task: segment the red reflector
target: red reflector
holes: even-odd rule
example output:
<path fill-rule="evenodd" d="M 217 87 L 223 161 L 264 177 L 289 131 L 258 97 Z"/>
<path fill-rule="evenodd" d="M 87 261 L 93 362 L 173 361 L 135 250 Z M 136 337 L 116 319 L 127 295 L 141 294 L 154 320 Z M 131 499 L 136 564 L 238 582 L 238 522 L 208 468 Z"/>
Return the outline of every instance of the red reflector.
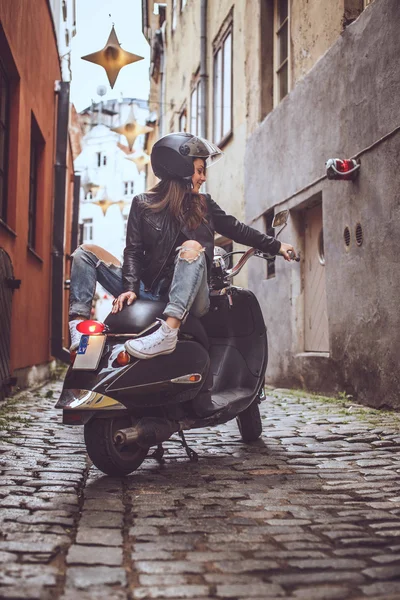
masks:
<path fill-rule="evenodd" d="M 70 425 L 82 424 L 82 413 L 78 412 L 68 411 L 63 411 L 63 424 Z"/>
<path fill-rule="evenodd" d="M 124 366 L 130 363 L 130 355 L 125 351 L 121 351 L 117 356 L 116 361 L 120 366 Z"/>
<path fill-rule="evenodd" d="M 77 330 L 81 333 L 87 335 L 94 335 L 103 333 L 105 329 L 105 325 L 104 324 L 94 320 L 85 320 L 80 322 L 77 326 Z"/>

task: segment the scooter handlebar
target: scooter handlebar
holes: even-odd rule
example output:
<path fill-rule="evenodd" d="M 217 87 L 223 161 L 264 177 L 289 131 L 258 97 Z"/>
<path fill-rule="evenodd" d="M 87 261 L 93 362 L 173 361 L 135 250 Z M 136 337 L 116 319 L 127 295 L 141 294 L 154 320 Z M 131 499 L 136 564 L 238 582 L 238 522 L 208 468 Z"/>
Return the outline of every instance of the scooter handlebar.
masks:
<path fill-rule="evenodd" d="M 300 262 L 300 257 L 299 255 L 295 256 L 293 251 L 289 250 L 288 253 L 288 254 L 292 261 L 293 260 L 297 262 Z"/>

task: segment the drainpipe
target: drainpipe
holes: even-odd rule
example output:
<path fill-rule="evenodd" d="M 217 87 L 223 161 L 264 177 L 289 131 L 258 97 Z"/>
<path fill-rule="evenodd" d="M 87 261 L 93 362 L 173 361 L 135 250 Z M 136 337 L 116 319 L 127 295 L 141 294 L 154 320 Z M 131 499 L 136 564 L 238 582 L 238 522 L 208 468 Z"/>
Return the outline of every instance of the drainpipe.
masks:
<path fill-rule="evenodd" d="M 166 91 L 166 77 L 165 73 L 166 69 L 166 64 L 165 39 L 165 21 L 160 30 L 161 36 L 161 45 L 160 68 L 160 76 L 159 99 L 160 104 L 159 107 L 159 118 L 158 123 L 159 129 L 159 133 L 162 137 L 164 134 L 164 111 Z"/>
<path fill-rule="evenodd" d="M 72 253 L 77 247 L 79 242 L 79 213 L 80 191 L 80 186 L 81 178 L 80 174 L 74 173 L 73 192 L 73 210 L 72 217 L 71 240 L 71 249 Z"/>
<path fill-rule="evenodd" d="M 56 146 L 54 173 L 53 227 L 52 264 L 52 287 L 51 310 L 51 354 L 56 358 L 64 362 L 69 362 L 69 351 L 62 346 L 63 320 L 64 250 L 65 226 L 66 190 L 67 166 L 67 153 L 69 106 L 69 98 L 70 82 L 57 81 L 55 91 L 58 96 L 57 111 Z"/>
<path fill-rule="evenodd" d="M 207 71 L 207 0 L 201 0 L 201 4 L 200 8 L 201 12 L 200 17 L 200 72 L 199 76 L 200 80 L 201 100 L 200 111 L 200 136 L 206 138 L 207 136 L 207 121 L 206 123 L 207 113 L 206 109 L 207 103 L 207 78 L 208 80 Z"/>

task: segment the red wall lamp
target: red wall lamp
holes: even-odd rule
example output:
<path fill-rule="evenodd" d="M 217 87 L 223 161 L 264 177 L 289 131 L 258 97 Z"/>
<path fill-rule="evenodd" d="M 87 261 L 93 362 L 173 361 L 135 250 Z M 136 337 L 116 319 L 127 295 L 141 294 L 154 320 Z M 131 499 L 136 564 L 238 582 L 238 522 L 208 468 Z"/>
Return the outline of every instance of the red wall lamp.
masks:
<path fill-rule="evenodd" d="M 356 159 L 347 159 L 331 158 L 326 161 L 326 174 L 328 179 L 337 180 L 355 180 L 358 175 L 361 165 L 360 160 Z"/>

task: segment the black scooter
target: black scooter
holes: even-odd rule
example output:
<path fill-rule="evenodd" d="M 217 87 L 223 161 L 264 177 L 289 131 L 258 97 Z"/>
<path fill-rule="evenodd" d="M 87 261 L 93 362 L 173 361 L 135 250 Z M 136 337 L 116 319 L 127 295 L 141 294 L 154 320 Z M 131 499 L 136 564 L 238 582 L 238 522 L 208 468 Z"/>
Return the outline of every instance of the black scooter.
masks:
<path fill-rule="evenodd" d="M 150 446 L 158 446 L 152 457 L 162 460 L 163 450 L 162 443 L 177 432 L 190 459 L 197 460 L 197 455 L 186 443 L 183 431 L 225 423 L 236 417 L 243 442 L 257 441 L 262 432 L 259 404 L 264 397 L 264 380 L 268 356 L 266 328 L 258 301 L 252 292 L 231 285 L 232 278 L 239 273 L 250 257 L 272 258 L 252 248 L 245 252 L 235 267 L 228 269 L 229 254 L 220 248 L 216 248 L 210 286 L 211 304 L 209 313 L 200 320 L 190 315 L 180 330 L 177 347 L 173 353 L 148 360 L 140 360 L 127 355 L 123 344 L 128 339 L 146 334 L 159 325 L 155 319 L 162 316 L 165 304 L 161 302 L 138 300 L 117 314 L 109 314 L 104 323 L 84 320 L 79 326 L 83 336 L 76 356 L 66 375 L 62 392 L 55 408 L 63 409 L 63 423 L 69 425 L 83 425 L 87 451 L 94 464 L 104 473 L 114 476 L 126 475 L 138 468 L 148 454 Z M 283 211 L 275 216 L 273 227 L 286 226 L 289 211 Z"/>

